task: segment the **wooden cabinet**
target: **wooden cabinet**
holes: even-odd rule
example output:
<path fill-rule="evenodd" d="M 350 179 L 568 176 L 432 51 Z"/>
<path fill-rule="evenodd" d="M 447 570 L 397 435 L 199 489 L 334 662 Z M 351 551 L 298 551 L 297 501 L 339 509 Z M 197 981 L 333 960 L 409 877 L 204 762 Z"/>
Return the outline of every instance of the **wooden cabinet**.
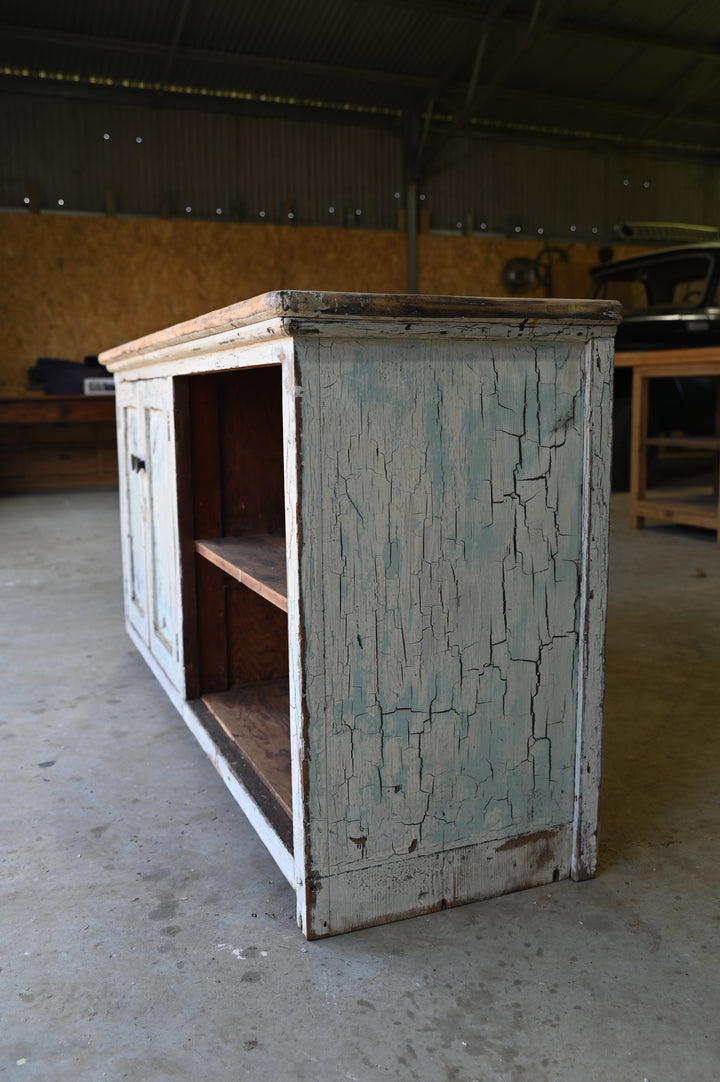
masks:
<path fill-rule="evenodd" d="M 595 872 L 602 704 L 612 339 L 619 312 L 614 303 L 399 297 L 284 292 L 257 298 L 103 354 L 118 385 L 127 629 L 295 889 L 299 925 L 311 939 L 567 877 L 586 878 Z"/>

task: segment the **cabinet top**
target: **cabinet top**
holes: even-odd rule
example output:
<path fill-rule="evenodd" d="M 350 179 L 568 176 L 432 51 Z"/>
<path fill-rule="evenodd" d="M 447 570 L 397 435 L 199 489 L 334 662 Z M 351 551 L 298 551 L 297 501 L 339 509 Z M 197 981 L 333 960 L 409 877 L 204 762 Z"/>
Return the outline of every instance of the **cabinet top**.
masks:
<path fill-rule="evenodd" d="M 271 334 L 297 335 L 325 333 L 366 334 L 372 329 L 404 337 L 420 332 L 456 333 L 464 337 L 485 336 L 493 324 L 509 325 L 532 336 L 534 327 L 553 325 L 558 328 L 583 327 L 603 328 L 607 335 L 613 335 L 622 310 L 618 302 L 576 299 L 500 298 L 280 290 L 267 293 L 194 318 L 110 349 L 100 355 L 100 361 L 112 371 L 123 371 L 157 357 L 159 353 L 206 339 L 234 339 L 239 345 L 257 338 L 260 324 L 264 338 Z"/>

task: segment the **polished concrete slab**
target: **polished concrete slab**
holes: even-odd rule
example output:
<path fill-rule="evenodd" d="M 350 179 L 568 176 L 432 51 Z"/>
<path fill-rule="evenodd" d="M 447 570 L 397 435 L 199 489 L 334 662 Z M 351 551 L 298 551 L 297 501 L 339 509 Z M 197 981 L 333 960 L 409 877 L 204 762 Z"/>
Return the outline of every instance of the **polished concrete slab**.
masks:
<path fill-rule="evenodd" d="M 293 896 L 231 797 L 123 633 L 116 492 L 73 492 L 0 498 L 0 1079 L 96 1082 L 101 1079 L 308 1082 L 406 1082 L 708 1082 L 720 1078 L 720 548 L 709 533 L 674 528 L 628 529 L 626 497 L 613 498 L 613 515 L 600 873 L 592 882 L 558 884 L 321 942 L 307 943 L 295 927 Z"/>

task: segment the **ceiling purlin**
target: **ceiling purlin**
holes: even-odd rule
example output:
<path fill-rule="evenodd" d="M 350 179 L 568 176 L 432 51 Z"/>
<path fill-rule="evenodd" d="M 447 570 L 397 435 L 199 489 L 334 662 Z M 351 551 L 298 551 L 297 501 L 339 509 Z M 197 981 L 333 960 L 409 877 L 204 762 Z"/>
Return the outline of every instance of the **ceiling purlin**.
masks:
<path fill-rule="evenodd" d="M 413 160 L 410 167 L 411 174 L 416 177 L 420 176 L 431 123 L 434 117 L 436 102 L 447 92 L 452 93 L 458 89 L 458 85 L 454 82 L 467 67 L 472 57 L 472 69 L 469 83 L 465 92 L 465 102 L 463 108 L 467 107 L 475 95 L 477 82 L 487 44 L 488 36 L 511 0 L 499 0 L 481 22 L 477 44 L 470 53 L 466 53 L 458 64 L 444 77 L 437 80 L 429 91 L 426 105 L 423 110 L 425 117 L 424 124 L 415 148 L 409 147 Z"/>
<path fill-rule="evenodd" d="M 593 42 L 604 41 L 626 46 L 638 46 L 644 48 L 666 50 L 720 63 L 720 49 L 700 42 L 637 32 L 593 23 L 592 25 L 572 20 L 563 19 L 557 21 L 553 29 L 554 35 L 575 38 L 592 38 Z M 501 20 L 503 24 L 517 29 L 525 25 L 525 20 L 515 15 L 508 15 Z"/>
<path fill-rule="evenodd" d="M 468 94 L 464 105 L 454 118 L 449 128 L 443 135 L 431 154 L 418 161 L 416 175 L 432 170 L 449 143 L 459 130 L 471 120 L 500 87 L 526 52 L 550 31 L 561 12 L 570 0 L 554 0 L 545 16 L 539 19 L 543 0 L 535 0 L 530 22 L 525 28 L 525 33 L 506 60 L 490 79 L 472 94 Z"/>
<path fill-rule="evenodd" d="M 418 90 L 426 90 L 434 84 L 432 77 L 419 76 L 368 69 L 358 69 L 323 63 L 283 59 L 213 50 L 175 46 L 169 61 L 192 62 L 271 70 L 322 77 L 401 86 Z M 13 37 L 45 45 L 55 45 L 62 48 L 81 47 L 91 50 L 161 59 L 169 57 L 168 45 L 163 44 L 58 32 L 37 31 L 21 28 L 0 26 L 0 37 Z M 162 84 L 166 84 L 170 66 L 167 62 Z"/>
<path fill-rule="evenodd" d="M 183 0 L 183 2 L 175 24 L 172 40 L 166 54 L 164 67 L 159 82 L 163 88 L 167 82 L 174 61 L 177 53 L 181 35 L 186 19 L 191 2 L 191 0 Z"/>
<path fill-rule="evenodd" d="M 646 134 L 650 134 L 653 129 L 650 125 L 658 127 L 667 120 L 671 119 L 665 111 L 645 105 L 594 98 L 569 97 L 561 94 L 540 93 L 536 91 L 501 88 L 496 92 L 498 98 L 536 106 L 541 110 L 548 108 L 555 109 L 578 109 L 599 114 L 613 114 L 641 122 L 645 122 L 648 126 Z M 720 114 L 692 113 L 685 116 L 685 123 L 713 128 L 720 127 Z"/>
<path fill-rule="evenodd" d="M 676 103 L 671 109 L 663 113 L 659 119 L 650 127 L 642 133 L 644 138 L 655 135 L 662 127 L 686 113 L 687 108 L 704 95 L 709 90 L 720 82 L 720 69 L 709 78 L 700 79 L 696 78 L 693 85 Z"/>

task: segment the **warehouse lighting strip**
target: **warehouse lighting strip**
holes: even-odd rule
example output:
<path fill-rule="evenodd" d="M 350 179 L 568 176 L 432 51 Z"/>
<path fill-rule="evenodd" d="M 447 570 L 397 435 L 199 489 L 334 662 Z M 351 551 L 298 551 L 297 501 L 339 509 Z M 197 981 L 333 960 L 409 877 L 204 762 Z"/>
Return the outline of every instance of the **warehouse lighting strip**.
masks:
<path fill-rule="evenodd" d="M 0 74 L 13 77 L 46 80 L 76 84 L 98 86 L 221 99 L 322 109 L 401 118 L 404 110 L 388 107 L 336 102 L 236 90 L 212 89 L 127 79 L 118 80 L 110 77 L 39 71 L 2 66 Z M 717 152 L 714 146 L 647 138 L 640 139 L 615 133 L 603 133 L 587 130 L 483 118 L 471 118 L 468 123 L 471 127 L 534 135 L 609 142 L 634 146 L 642 145 L 647 148 L 699 153 L 704 155 Z M 451 124 L 456 117 L 433 112 L 421 114 L 421 119 Z"/>

